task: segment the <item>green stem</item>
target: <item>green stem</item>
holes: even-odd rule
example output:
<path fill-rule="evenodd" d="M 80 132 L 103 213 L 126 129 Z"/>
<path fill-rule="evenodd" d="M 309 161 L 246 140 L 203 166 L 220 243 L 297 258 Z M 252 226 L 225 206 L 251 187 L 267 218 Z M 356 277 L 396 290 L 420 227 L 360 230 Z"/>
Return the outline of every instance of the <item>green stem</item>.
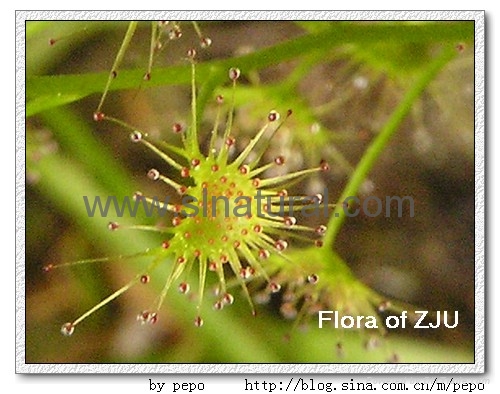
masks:
<path fill-rule="evenodd" d="M 346 44 L 365 45 L 382 42 L 401 43 L 426 43 L 470 41 L 474 34 L 474 24 L 470 22 L 455 22 L 449 23 L 434 22 L 422 24 L 401 24 L 387 23 L 365 24 L 354 23 L 350 24 L 336 23 L 326 30 L 316 34 L 309 34 L 239 57 L 215 60 L 197 65 L 197 78 L 203 81 L 213 69 L 226 71 L 231 67 L 239 67 L 245 74 L 251 70 L 258 70 L 312 53 L 327 53 L 334 47 Z M 41 97 L 45 100 L 52 97 L 75 95 L 73 101 L 94 93 L 101 92 L 104 81 L 109 78 L 109 73 L 87 73 L 89 74 L 40 76 L 27 75 L 26 83 L 26 96 L 29 100 L 27 106 L 31 106 L 30 101 Z M 147 87 L 180 84 L 190 84 L 192 74 L 182 65 L 156 69 L 154 77 L 148 82 Z M 143 68 L 134 70 L 124 70 L 120 72 L 120 78 L 113 79 L 113 83 L 107 82 L 108 90 L 133 89 L 140 85 L 144 72 Z M 28 113 L 35 114 L 31 109 Z M 227 74 L 219 73 L 221 77 Z"/>
<path fill-rule="evenodd" d="M 346 214 L 343 202 L 348 198 L 357 194 L 359 189 L 390 140 L 412 107 L 414 103 L 428 85 L 445 65 L 455 56 L 456 52 L 455 48 L 446 48 L 440 56 L 433 62 L 429 66 L 421 75 L 407 92 L 402 100 L 380 132 L 367 149 L 355 169 L 341 196 L 328 224 L 328 229 L 324 237 L 324 245 L 332 248 L 342 225 L 345 219 Z"/>
<path fill-rule="evenodd" d="M 130 22 L 129 26 L 127 30 L 126 34 L 115 59 L 111 70 L 108 76 L 105 88 L 96 111 L 96 112 L 100 112 L 112 82 L 116 77 L 118 68 L 120 65 L 126 52 L 137 27 L 138 22 Z"/>

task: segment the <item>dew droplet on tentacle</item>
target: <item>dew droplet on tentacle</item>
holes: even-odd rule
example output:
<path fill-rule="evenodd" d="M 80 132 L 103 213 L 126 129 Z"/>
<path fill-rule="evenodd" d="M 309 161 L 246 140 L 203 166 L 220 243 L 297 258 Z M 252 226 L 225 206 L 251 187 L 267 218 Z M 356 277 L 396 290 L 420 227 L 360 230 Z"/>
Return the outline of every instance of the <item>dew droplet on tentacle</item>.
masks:
<path fill-rule="evenodd" d="M 211 46 L 212 42 L 212 40 L 208 37 L 201 37 L 200 42 L 200 46 L 203 48 L 207 48 Z"/>
<path fill-rule="evenodd" d="M 252 276 L 251 275 L 250 267 L 243 267 L 245 268 L 241 268 L 239 272 L 239 276 L 243 279 L 248 279 Z"/>
<path fill-rule="evenodd" d="M 387 300 L 383 301 L 378 305 L 378 310 L 379 312 L 383 312 L 387 310 L 391 307 L 391 305 L 390 301 L 385 301 Z"/>
<path fill-rule="evenodd" d="M 317 193 L 319 194 L 316 194 L 310 198 L 311 202 L 311 204 L 321 204 L 323 201 L 323 195 L 321 193 Z"/>
<path fill-rule="evenodd" d="M 116 222 L 109 222 L 108 224 L 108 228 L 110 231 L 114 231 L 118 229 L 119 228 L 119 224 Z"/>
<path fill-rule="evenodd" d="M 265 260 L 263 259 L 268 259 L 270 255 L 270 252 L 268 250 L 262 249 L 260 251 L 259 249 L 258 255 L 260 259 Z"/>
<path fill-rule="evenodd" d="M 69 322 L 64 324 L 63 324 L 61 328 L 61 333 L 66 336 L 71 336 L 74 332 L 75 326 L 73 325 L 74 324 Z"/>
<path fill-rule="evenodd" d="M 249 170 L 250 170 L 248 165 L 242 165 L 239 169 L 240 173 L 244 175 L 248 174 Z"/>
<path fill-rule="evenodd" d="M 259 233 L 261 233 L 263 229 L 261 225 L 257 224 L 253 227 L 254 232 Z"/>
<path fill-rule="evenodd" d="M 190 176 L 190 172 L 188 168 L 186 167 L 184 167 L 182 168 L 180 173 L 181 177 L 186 178 Z"/>
<path fill-rule="evenodd" d="M 324 235 L 327 229 L 328 228 L 324 225 L 322 225 L 318 226 L 315 230 L 316 234 L 320 235 L 320 236 Z"/>
<path fill-rule="evenodd" d="M 172 130 L 175 134 L 179 134 L 183 132 L 184 132 L 185 128 L 181 123 L 174 123 L 172 126 Z"/>
<path fill-rule="evenodd" d="M 186 192 L 188 188 L 186 186 L 182 185 L 177 189 L 177 191 L 179 195 L 184 195 Z"/>
<path fill-rule="evenodd" d="M 229 77 L 232 81 L 236 81 L 239 77 L 241 73 L 239 69 L 237 68 L 230 68 L 229 71 Z"/>
<path fill-rule="evenodd" d="M 275 164 L 280 166 L 284 164 L 285 162 L 285 157 L 280 155 L 281 156 L 277 156 L 274 160 Z"/>
<path fill-rule="evenodd" d="M 188 283 L 184 282 L 181 282 L 178 287 L 178 291 L 182 294 L 186 294 L 188 293 L 190 289 L 190 285 Z"/>
<path fill-rule="evenodd" d="M 158 170 L 154 169 L 150 169 L 147 174 L 148 178 L 152 180 L 158 180 L 160 178 L 160 174 Z"/>
<path fill-rule="evenodd" d="M 142 324 L 155 324 L 158 320 L 158 316 L 156 312 L 150 312 L 152 311 L 143 311 L 137 315 L 137 320 Z"/>
<path fill-rule="evenodd" d="M 93 115 L 93 117 L 94 121 L 98 122 L 104 120 L 105 116 L 105 114 L 104 113 L 99 111 L 100 112 L 95 112 Z"/>
<path fill-rule="evenodd" d="M 274 245 L 277 250 L 281 252 L 287 249 L 288 245 L 288 242 L 284 240 L 277 240 Z"/>
<path fill-rule="evenodd" d="M 236 139 L 234 137 L 230 136 L 226 139 L 225 143 L 227 147 L 231 147 L 235 145 Z"/>
<path fill-rule="evenodd" d="M 274 110 L 273 110 L 269 112 L 268 116 L 268 120 L 271 122 L 273 122 L 279 120 L 280 116 L 278 112 Z"/>
<path fill-rule="evenodd" d="M 234 303 L 234 296 L 229 293 L 227 293 L 223 295 L 222 302 L 226 305 L 230 305 Z"/>
<path fill-rule="evenodd" d="M 137 143 L 135 142 L 140 142 L 142 139 L 142 133 L 139 132 L 139 131 L 135 131 L 130 134 L 130 139 L 131 141 Z"/>
<path fill-rule="evenodd" d="M 132 197 L 134 201 L 141 201 L 144 197 L 142 193 L 138 191 L 136 191 L 133 195 Z"/>
<path fill-rule="evenodd" d="M 314 274 L 310 274 L 312 275 L 309 275 L 307 279 L 309 283 L 314 284 L 316 284 L 317 283 L 319 279 L 318 275 Z"/>
<path fill-rule="evenodd" d="M 182 37 L 182 32 L 179 26 L 178 25 L 174 25 L 174 27 L 168 32 L 168 36 L 170 40 L 176 40 Z"/>
<path fill-rule="evenodd" d="M 323 160 L 320 163 L 320 167 L 321 171 L 325 172 L 330 170 L 330 166 L 327 161 Z"/>

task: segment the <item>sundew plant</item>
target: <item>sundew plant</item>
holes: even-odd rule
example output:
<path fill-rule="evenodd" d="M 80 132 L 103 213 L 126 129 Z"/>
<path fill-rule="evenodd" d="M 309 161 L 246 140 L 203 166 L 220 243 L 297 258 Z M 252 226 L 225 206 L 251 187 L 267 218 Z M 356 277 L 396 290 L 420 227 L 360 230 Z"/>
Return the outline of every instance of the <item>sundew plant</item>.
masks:
<path fill-rule="evenodd" d="M 203 22 L 27 21 L 26 26 L 26 362 L 284 363 L 439 362 L 473 362 L 474 282 L 473 226 L 474 110 L 473 22 Z M 416 310 L 429 310 L 428 321 L 435 322 L 439 312 L 457 313 L 457 326 L 415 330 Z M 386 318 L 408 313 L 406 327 L 386 327 Z M 352 316 L 353 328 L 335 325 L 334 311 L 339 319 Z M 321 321 L 322 311 L 329 311 L 332 321 Z"/>

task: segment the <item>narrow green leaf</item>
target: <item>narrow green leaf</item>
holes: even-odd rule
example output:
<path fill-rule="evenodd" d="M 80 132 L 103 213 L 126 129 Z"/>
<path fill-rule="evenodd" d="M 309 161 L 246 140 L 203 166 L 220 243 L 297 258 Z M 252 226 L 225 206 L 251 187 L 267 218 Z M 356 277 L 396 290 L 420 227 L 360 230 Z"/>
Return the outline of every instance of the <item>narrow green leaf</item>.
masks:
<path fill-rule="evenodd" d="M 251 70 L 258 70 L 318 51 L 326 51 L 340 45 L 350 44 L 369 45 L 382 42 L 399 43 L 450 42 L 469 41 L 474 38 L 474 22 L 440 22 L 420 24 L 382 23 L 367 24 L 360 23 L 337 23 L 327 30 L 318 33 L 305 35 L 271 47 L 266 48 L 244 56 L 229 59 L 217 60 L 199 64 L 197 68 L 197 73 L 200 79 L 207 77 L 214 69 L 227 69 L 231 67 L 238 67 L 245 73 Z M 84 97 L 94 93 L 102 93 L 110 71 L 97 74 L 62 75 L 54 76 L 31 76 L 27 78 L 27 97 L 30 101 L 43 97 L 62 95 L 66 97 Z M 147 88 L 157 86 L 183 84 L 190 84 L 190 68 L 183 65 L 156 69 L 154 77 L 145 84 L 142 79 L 143 69 L 121 71 L 119 75 L 110 86 L 110 90 L 132 89 L 138 87 Z M 39 103 L 37 108 L 44 108 Z"/>

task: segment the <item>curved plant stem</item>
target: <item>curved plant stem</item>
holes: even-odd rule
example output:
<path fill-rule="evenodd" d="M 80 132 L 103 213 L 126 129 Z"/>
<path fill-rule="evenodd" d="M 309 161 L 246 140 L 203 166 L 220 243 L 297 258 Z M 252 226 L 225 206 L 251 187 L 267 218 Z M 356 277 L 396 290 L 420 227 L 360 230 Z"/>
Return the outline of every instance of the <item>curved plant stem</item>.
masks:
<path fill-rule="evenodd" d="M 357 194 L 359 189 L 390 140 L 412 107 L 415 101 L 444 66 L 455 56 L 456 52 L 455 48 L 446 47 L 443 51 L 422 73 L 407 92 L 404 97 L 380 132 L 367 149 L 356 167 L 348 183 L 345 188 L 333 213 L 328 224 L 328 228 L 324 238 L 324 243 L 325 247 L 332 248 L 342 225 L 345 219 L 346 213 L 343 203 L 347 198 Z"/>

